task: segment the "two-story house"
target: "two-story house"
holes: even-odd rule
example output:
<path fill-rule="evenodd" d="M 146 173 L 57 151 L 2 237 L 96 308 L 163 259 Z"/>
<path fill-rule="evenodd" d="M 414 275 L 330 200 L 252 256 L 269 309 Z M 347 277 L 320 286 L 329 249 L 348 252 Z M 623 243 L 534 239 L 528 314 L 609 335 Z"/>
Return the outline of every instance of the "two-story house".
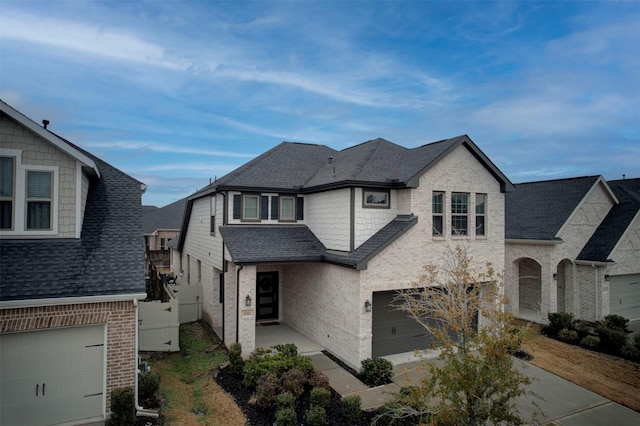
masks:
<path fill-rule="evenodd" d="M 570 312 L 577 318 L 588 320 L 600 320 L 610 313 L 621 315 L 632 320 L 640 319 L 640 179 L 630 179 L 607 181 L 600 175 L 517 184 L 514 192 L 508 194 L 506 200 L 506 249 L 505 272 L 506 290 L 510 300 L 510 310 L 525 319 L 546 323 L 549 312 Z"/>
<path fill-rule="evenodd" d="M 137 356 L 137 300 L 145 298 L 142 237 L 141 183 L 34 122 L 0 100 L 0 425 L 19 425 L 82 424 L 89 422 L 104 422 L 109 412 L 109 394 L 115 388 L 136 386 Z"/>
<path fill-rule="evenodd" d="M 245 356 L 255 348 L 256 333 L 260 333 L 260 324 L 285 323 L 314 341 L 356 369 L 364 358 L 404 352 L 426 347 L 428 340 L 423 329 L 412 320 L 389 305 L 395 290 L 409 288 L 425 264 L 441 264 L 445 250 L 462 243 L 479 265 L 489 261 L 500 271 L 504 265 L 504 219 L 505 193 L 513 188 L 509 181 L 468 136 L 461 136 L 408 150 L 380 138 L 338 151 L 325 146 L 297 143 L 282 143 L 189 197 L 179 239 L 172 261 L 179 282 L 202 285 L 203 317 L 227 343 L 241 342 Z"/>

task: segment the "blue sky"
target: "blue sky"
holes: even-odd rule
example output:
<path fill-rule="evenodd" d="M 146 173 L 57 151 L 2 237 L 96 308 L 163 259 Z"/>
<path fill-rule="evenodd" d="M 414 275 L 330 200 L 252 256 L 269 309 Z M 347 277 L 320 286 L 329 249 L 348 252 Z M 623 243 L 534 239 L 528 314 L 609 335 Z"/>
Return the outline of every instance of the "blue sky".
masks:
<path fill-rule="evenodd" d="M 46 118 L 52 122 L 48 127 L 148 185 L 142 203 L 163 206 L 188 195 L 283 141 L 317 143 L 340 149 L 379 137 L 409 148 L 466 133 L 514 183 L 602 173 L 608 179 L 640 177 L 640 1 L 592 2 L 331 1 L 130 1 L 1 1 L 0 6 L 0 98 L 39 123 Z"/>

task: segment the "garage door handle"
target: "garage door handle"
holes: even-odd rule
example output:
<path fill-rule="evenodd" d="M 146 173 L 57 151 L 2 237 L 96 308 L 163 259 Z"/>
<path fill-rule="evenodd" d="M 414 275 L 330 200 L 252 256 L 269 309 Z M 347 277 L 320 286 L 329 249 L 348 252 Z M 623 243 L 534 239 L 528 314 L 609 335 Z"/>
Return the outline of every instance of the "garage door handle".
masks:
<path fill-rule="evenodd" d="M 36 396 L 38 396 L 39 388 L 39 384 L 36 384 Z"/>
<path fill-rule="evenodd" d="M 43 383 L 42 388 L 42 394 L 44 397 L 45 393 L 45 383 Z"/>

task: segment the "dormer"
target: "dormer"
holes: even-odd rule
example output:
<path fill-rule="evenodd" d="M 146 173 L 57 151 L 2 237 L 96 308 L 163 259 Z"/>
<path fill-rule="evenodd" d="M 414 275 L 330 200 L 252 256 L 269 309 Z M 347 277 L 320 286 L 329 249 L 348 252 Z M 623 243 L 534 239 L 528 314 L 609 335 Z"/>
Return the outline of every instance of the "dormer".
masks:
<path fill-rule="evenodd" d="M 0 237 L 21 239 L 32 238 L 80 238 L 88 190 L 91 179 L 99 178 L 100 174 L 95 162 L 81 150 L 28 118 L 0 100 Z"/>

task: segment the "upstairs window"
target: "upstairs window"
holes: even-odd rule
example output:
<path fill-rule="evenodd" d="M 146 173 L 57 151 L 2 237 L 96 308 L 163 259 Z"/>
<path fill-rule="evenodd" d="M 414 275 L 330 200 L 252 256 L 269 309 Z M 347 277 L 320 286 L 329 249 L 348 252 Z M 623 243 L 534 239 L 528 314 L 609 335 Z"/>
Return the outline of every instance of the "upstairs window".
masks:
<path fill-rule="evenodd" d="M 295 221 L 296 217 L 295 212 L 296 201 L 296 197 L 286 196 L 279 196 L 279 221 Z"/>
<path fill-rule="evenodd" d="M 242 201 L 243 199 L 243 213 L 242 220 L 251 221 L 256 221 L 260 220 L 260 197 L 257 195 L 244 195 Z"/>
<path fill-rule="evenodd" d="M 452 193 L 451 198 L 451 231 L 453 236 L 464 235 L 468 235 L 468 207 L 469 193 Z"/>
<path fill-rule="evenodd" d="M 476 224 L 475 222 L 476 230 L 476 235 L 480 236 L 484 236 L 486 231 L 485 226 L 486 202 L 487 194 L 478 193 L 476 196 L 476 203 L 475 207 L 476 215 Z"/>
<path fill-rule="evenodd" d="M 210 234 L 213 235 L 215 234 L 215 224 L 216 204 L 216 200 L 215 195 L 214 195 L 210 197 Z"/>
<path fill-rule="evenodd" d="M 433 236 L 443 236 L 444 222 L 444 192 L 433 192 L 432 197 L 432 232 Z"/>
<path fill-rule="evenodd" d="M 46 171 L 33 171 L 27 171 L 27 221 L 26 226 L 27 230 L 51 230 L 52 196 L 53 191 L 52 186 L 52 172 Z"/>
<path fill-rule="evenodd" d="M 15 163 L 13 157 L 0 157 L 0 229 L 5 230 L 9 230 L 13 229 L 13 223 L 15 199 L 14 191 L 15 183 Z"/>
<path fill-rule="evenodd" d="M 368 208 L 389 208 L 390 204 L 389 200 L 390 196 L 389 192 L 385 191 L 372 191 L 365 190 L 363 193 L 363 207 Z"/>

